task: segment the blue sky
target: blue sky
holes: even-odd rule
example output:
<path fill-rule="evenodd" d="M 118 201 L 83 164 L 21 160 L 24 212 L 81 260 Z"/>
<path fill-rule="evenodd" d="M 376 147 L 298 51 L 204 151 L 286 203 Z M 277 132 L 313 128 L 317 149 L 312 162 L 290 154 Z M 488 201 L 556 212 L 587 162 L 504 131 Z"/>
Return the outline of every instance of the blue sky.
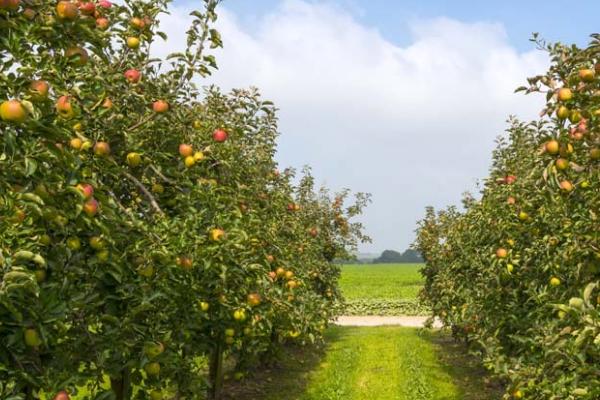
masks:
<path fill-rule="evenodd" d="M 590 33 L 599 28 L 600 2 L 578 1 L 577 7 L 554 1 L 451 1 L 429 0 L 392 1 L 376 0 L 225 0 L 220 8 L 218 26 L 224 41 L 224 49 L 215 53 L 220 69 L 205 83 L 217 84 L 225 89 L 254 86 L 279 107 L 280 135 L 277 158 L 283 168 L 289 166 L 299 169 L 305 164 L 312 166 L 317 181 L 335 189 L 347 188 L 373 194 L 373 202 L 362 219 L 374 243 L 360 247 L 362 251 L 380 252 L 386 249 L 405 250 L 414 239 L 414 229 L 426 206 L 440 208 L 460 203 L 464 191 L 478 192 L 478 183 L 486 177 L 495 141 L 507 128 L 506 120 L 512 114 L 526 121 L 536 118 L 543 105 L 543 98 L 514 93 L 515 88 L 525 83 L 527 77 L 545 72 L 549 63 L 546 54 L 536 50 L 529 40 L 534 30 L 550 41 L 586 44 Z M 183 27 L 190 23 L 188 13 L 202 2 L 176 0 L 172 15 L 162 18 L 161 26 L 169 36 L 169 41 L 156 49 L 159 57 L 174 51 L 185 42 Z"/>
<path fill-rule="evenodd" d="M 582 45 L 586 44 L 589 33 L 599 30 L 600 1 L 579 1 L 570 5 L 568 1 L 544 0 L 465 1 L 461 0 L 337 0 L 326 1 L 352 13 L 362 23 L 378 29 L 384 37 L 400 45 L 407 43 L 409 33 L 405 23 L 415 19 L 422 19 L 443 16 L 467 22 L 494 22 L 503 24 L 507 32 L 511 44 L 521 50 L 532 48 L 529 40 L 532 32 L 539 32 L 542 36 L 551 41 L 559 40 Z M 224 0 L 222 5 L 240 16 L 245 23 L 252 24 L 257 18 L 280 5 L 281 0 Z M 313 4 L 325 2 L 313 0 Z"/>

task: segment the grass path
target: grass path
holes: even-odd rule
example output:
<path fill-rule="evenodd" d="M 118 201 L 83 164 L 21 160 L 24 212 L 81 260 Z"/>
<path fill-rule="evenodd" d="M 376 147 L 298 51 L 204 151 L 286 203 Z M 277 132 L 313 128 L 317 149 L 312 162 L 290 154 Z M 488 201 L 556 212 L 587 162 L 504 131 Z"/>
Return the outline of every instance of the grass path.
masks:
<path fill-rule="evenodd" d="M 399 327 L 343 327 L 335 326 L 327 332 L 328 345 L 324 351 L 319 353 L 306 352 L 293 354 L 277 368 L 258 372 L 254 378 L 230 389 L 231 399 L 276 400 L 482 400 L 500 399 L 499 395 L 484 383 L 485 374 L 464 354 L 464 350 L 448 340 L 447 336 L 438 332 Z"/>

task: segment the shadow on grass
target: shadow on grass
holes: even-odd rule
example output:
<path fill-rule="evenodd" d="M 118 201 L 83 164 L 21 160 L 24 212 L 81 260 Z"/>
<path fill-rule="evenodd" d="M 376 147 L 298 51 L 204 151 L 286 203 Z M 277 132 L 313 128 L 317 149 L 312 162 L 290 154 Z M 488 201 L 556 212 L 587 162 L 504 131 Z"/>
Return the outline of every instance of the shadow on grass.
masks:
<path fill-rule="evenodd" d="M 342 341 L 358 329 L 332 328 L 325 333 L 326 346 L 290 346 L 284 349 L 276 365 L 268 367 L 257 367 L 252 375 L 241 381 L 227 381 L 225 387 L 225 400 L 291 400 L 304 398 L 313 373 L 319 370 L 330 347 L 337 342 Z M 415 329 L 414 333 L 431 346 L 434 351 L 437 365 L 433 365 L 420 373 L 432 374 L 433 379 L 451 379 L 455 387 L 459 389 L 461 400 L 498 400 L 502 398 L 503 390 L 501 383 L 490 378 L 478 359 L 468 354 L 465 345 L 456 341 L 446 332 Z M 456 393 L 447 396 L 438 392 L 434 400 L 456 399 Z M 438 371 L 439 376 L 434 376 L 434 370 Z M 427 400 L 434 398 L 426 396 Z M 387 379 L 383 375 L 380 379 Z M 407 399 L 412 396 L 403 396 Z"/>
<path fill-rule="evenodd" d="M 329 329 L 325 334 L 325 345 L 311 345 L 303 346 L 295 345 L 285 346 L 274 365 L 266 367 L 257 367 L 250 377 L 238 382 L 230 380 L 225 382 L 223 400 L 277 400 L 301 398 L 305 392 L 308 384 L 311 372 L 316 371 L 324 358 L 330 345 L 342 339 L 346 332 L 338 329 Z"/>
<path fill-rule="evenodd" d="M 496 379 L 492 378 L 489 374 L 483 367 L 479 359 L 469 354 L 468 350 L 465 344 L 457 341 L 448 333 L 441 331 L 420 330 L 419 334 L 433 346 L 440 366 L 452 379 L 455 384 L 461 391 L 461 399 L 466 400 L 497 400 L 501 399 L 504 392 L 504 387 L 503 383 Z"/>

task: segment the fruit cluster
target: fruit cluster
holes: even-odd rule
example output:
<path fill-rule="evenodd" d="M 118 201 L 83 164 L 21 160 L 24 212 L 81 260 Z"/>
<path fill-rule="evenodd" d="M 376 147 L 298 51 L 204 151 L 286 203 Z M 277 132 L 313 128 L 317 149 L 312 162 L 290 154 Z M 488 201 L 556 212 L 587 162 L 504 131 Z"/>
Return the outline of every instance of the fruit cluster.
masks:
<path fill-rule="evenodd" d="M 209 50 L 222 45 L 219 34 L 214 28 L 216 0 L 205 0 L 205 9 L 194 13 L 185 52 L 172 55 L 167 61 L 149 58 L 148 46 L 162 35 L 158 21 L 168 2 L 157 0 L 131 0 L 119 5 L 105 1 L 76 1 L 0 0 L 0 233 L 0 398 L 44 398 L 67 399 L 84 387 L 91 398 L 195 398 L 209 387 L 210 398 L 218 398 L 223 378 L 223 357 L 233 360 L 239 377 L 257 358 L 265 359 L 287 340 L 318 341 L 338 298 L 338 268 L 331 262 L 363 239 L 360 225 L 349 221 L 369 199 L 358 195 L 357 204 L 343 207 L 348 191 L 333 199 L 326 190 L 316 190 L 309 170 L 298 180 L 291 169 L 279 174 L 274 157 L 278 120 L 272 103 L 261 99 L 256 90 L 237 90 L 225 95 L 215 88 L 200 91 L 193 81 L 210 73 L 216 64 Z M 270 278 L 279 267 L 292 274 L 288 280 Z M 199 366 L 205 357 L 210 361 L 209 382 Z"/>
<path fill-rule="evenodd" d="M 494 154 L 491 172 L 479 199 L 468 196 L 464 200 L 464 212 L 452 207 L 437 213 L 430 207 L 419 227 L 416 246 L 426 258 L 424 299 L 431 305 L 434 314 L 457 335 L 465 337 L 482 356 L 487 367 L 509 381 L 506 398 L 547 399 L 600 399 L 600 379 L 598 372 L 600 355 L 600 202 L 600 37 L 594 36 L 589 48 L 581 49 L 571 46 L 538 44 L 549 52 L 553 62 L 547 74 L 529 78 L 529 85 L 517 90 L 546 95 L 547 103 L 541 120 L 527 124 L 513 120 L 506 139 L 501 138 Z"/>

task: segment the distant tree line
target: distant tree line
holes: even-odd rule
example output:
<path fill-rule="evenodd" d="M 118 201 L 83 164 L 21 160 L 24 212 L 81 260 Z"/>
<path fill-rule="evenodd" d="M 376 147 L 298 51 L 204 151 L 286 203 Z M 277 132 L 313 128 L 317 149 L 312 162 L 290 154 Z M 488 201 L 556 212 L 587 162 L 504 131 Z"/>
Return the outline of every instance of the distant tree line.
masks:
<path fill-rule="evenodd" d="M 402 253 L 392 250 L 385 250 L 379 257 L 373 258 L 369 258 L 359 255 L 355 258 L 350 260 L 338 260 L 335 262 L 342 264 L 369 264 L 398 263 L 423 263 L 423 259 L 418 251 L 412 249 L 408 249 Z"/>

